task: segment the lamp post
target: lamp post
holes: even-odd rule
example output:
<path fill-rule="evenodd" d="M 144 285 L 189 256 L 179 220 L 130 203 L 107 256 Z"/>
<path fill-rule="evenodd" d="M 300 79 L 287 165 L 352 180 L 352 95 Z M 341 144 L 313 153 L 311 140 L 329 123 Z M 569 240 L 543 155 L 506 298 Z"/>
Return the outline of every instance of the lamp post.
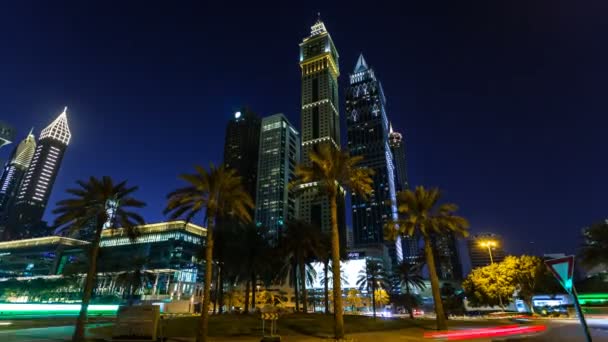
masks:
<path fill-rule="evenodd" d="M 488 250 L 489 255 L 490 259 L 490 263 L 492 266 L 493 262 L 492 249 L 493 247 L 497 247 L 497 242 L 492 240 L 485 240 L 487 241 L 483 241 L 478 244 L 482 247 L 486 247 Z M 503 307 L 502 298 L 499 294 L 499 304 L 502 308 Z"/>
<path fill-rule="evenodd" d="M 492 248 L 497 246 L 497 245 L 496 241 L 493 241 L 489 240 L 487 241 L 482 241 L 480 244 L 481 247 L 486 247 L 488 250 L 489 255 L 490 259 L 490 263 L 493 264 Z"/>

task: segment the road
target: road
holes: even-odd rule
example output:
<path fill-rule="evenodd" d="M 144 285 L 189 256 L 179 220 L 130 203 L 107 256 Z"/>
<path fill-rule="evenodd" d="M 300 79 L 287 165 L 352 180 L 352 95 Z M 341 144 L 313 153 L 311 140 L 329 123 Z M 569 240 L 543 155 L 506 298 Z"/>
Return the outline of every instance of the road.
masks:
<path fill-rule="evenodd" d="M 543 341 L 550 342 L 585 342 L 585 338 L 582 329 L 578 320 L 552 320 L 547 322 L 548 331 L 538 336 L 518 339 L 508 339 L 511 341 L 528 341 L 539 342 Z M 604 341 L 608 342 L 608 320 L 604 319 L 588 319 L 588 323 L 592 337 L 594 342 L 600 342 Z"/>
<path fill-rule="evenodd" d="M 71 340 L 71 337 L 74 330 L 74 326 L 58 326 L 54 327 L 35 328 L 12 330 L 4 330 L 0 331 L 0 341 L 5 342 L 37 342 L 46 341 L 65 342 Z M 88 334 L 87 337 L 95 337 Z M 92 328 L 92 325 L 88 326 Z"/>

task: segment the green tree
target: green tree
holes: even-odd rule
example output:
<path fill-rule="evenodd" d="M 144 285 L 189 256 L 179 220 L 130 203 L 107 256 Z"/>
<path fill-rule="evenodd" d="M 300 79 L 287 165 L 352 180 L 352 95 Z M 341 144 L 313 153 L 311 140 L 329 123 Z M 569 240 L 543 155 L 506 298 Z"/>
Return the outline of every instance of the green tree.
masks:
<path fill-rule="evenodd" d="M 58 215 L 55 221 L 55 226 L 68 230 L 72 234 L 85 230 L 93 223 L 94 229 L 93 238 L 88 252 L 89 260 L 82 300 L 81 310 L 77 320 L 73 337 L 73 341 L 81 341 L 85 339 L 84 325 L 86 321 L 87 311 L 94 287 L 97 270 L 97 261 L 102 230 L 119 228 L 123 229 L 127 236 L 133 241 L 137 238 L 138 232 L 135 226 L 144 224 L 144 219 L 129 208 L 141 208 L 145 206 L 144 202 L 135 199 L 132 195 L 138 188 L 127 186 L 126 181 L 116 183 L 109 177 L 105 176 L 100 179 L 91 176 L 88 181 L 76 181 L 78 187 L 66 190 L 72 197 L 59 201 L 53 213 Z"/>
<path fill-rule="evenodd" d="M 414 319 L 413 310 L 413 306 L 417 302 L 411 298 L 412 296 L 411 291 L 416 290 L 421 291 L 427 287 L 421 274 L 421 263 L 412 263 L 405 260 L 398 264 L 394 272 L 401 289 L 404 290 L 405 297 L 402 302 L 405 306 L 411 318 Z"/>
<path fill-rule="evenodd" d="M 500 263 L 494 263 L 490 265 L 473 269 L 462 284 L 465 295 L 470 303 L 475 306 L 488 306 L 507 305 L 512 301 L 513 294 L 516 288 L 511 270 L 505 273 L 506 267 Z"/>
<path fill-rule="evenodd" d="M 541 288 L 546 284 L 542 284 L 546 270 L 543 260 L 535 256 L 523 255 L 519 257 L 513 256 L 508 256 L 499 264 L 506 269 L 502 272 L 507 274 L 513 278 L 517 293 L 519 298 L 523 300 L 530 308 L 533 314 L 534 312 L 532 297 L 537 291 L 544 292 L 545 288 Z"/>
<path fill-rule="evenodd" d="M 387 284 L 387 277 L 384 269 L 381 262 L 371 259 L 366 259 L 365 269 L 364 269 L 359 272 L 359 276 L 357 280 L 357 285 L 360 290 L 367 290 L 371 294 L 372 302 L 373 317 L 376 318 L 376 299 L 377 289 L 382 288 L 382 286 Z"/>
<path fill-rule="evenodd" d="M 245 223 L 251 222 L 251 216 L 250 211 L 254 206 L 252 199 L 243 187 L 241 180 L 234 169 L 227 169 L 223 166 L 217 167 L 211 164 L 208 170 L 196 165 L 194 174 L 183 174 L 179 177 L 188 185 L 171 192 L 168 196 L 168 203 L 164 212 L 174 219 L 185 217 L 187 221 L 191 221 L 195 215 L 199 214 L 205 209 L 203 222 L 207 224 L 207 231 L 205 251 L 205 281 L 203 289 L 203 302 L 201 318 L 196 340 L 198 342 L 207 342 L 210 296 L 210 285 L 212 281 L 213 269 L 213 256 L 214 240 L 213 236 L 217 217 L 232 216 Z"/>
<path fill-rule="evenodd" d="M 300 220 L 294 220 L 289 222 L 281 238 L 280 245 L 284 255 L 289 259 L 294 260 L 288 264 L 296 263 L 297 271 L 302 299 L 304 313 L 308 312 L 308 302 L 306 286 L 307 280 L 307 266 L 316 256 L 320 254 L 321 240 L 321 231 L 319 227 Z M 313 267 L 308 267 L 310 270 Z"/>
<path fill-rule="evenodd" d="M 593 224 L 589 227 L 585 228 L 583 231 L 584 242 L 578 253 L 578 257 L 583 265 L 590 268 L 601 265 L 608 265 L 608 220 Z"/>
<path fill-rule="evenodd" d="M 399 219 L 387 225 L 384 233 L 388 239 L 395 240 L 398 234 L 410 236 L 422 236 L 424 241 L 425 260 L 428 267 L 437 320 L 437 330 L 447 330 L 447 324 L 442 303 L 433 250 L 432 239 L 434 234 L 456 233 L 462 236 L 468 236 L 468 224 L 467 220 L 455 214 L 457 205 L 449 203 L 439 204 L 440 192 L 437 188 L 428 190 L 419 185 L 414 191 L 408 190 L 399 192 L 397 196 Z"/>
<path fill-rule="evenodd" d="M 291 186 L 298 191 L 306 189 L 309 184 L 316 183 L 322 194 L 326 195 L 330 205 L 332 253 L 332 259 L 334 278 L 333 288 L 334 300 L 334 334 L 336 339 L 344 338 L 344 328 L 342 296 L 340 277 L 340 241 L 338 227 L 337 198 L 340 192 L 340 185 L 350 189 L 354 193 L 365 198 L 372 190 L 372 181 L 373 170 L 357 166 L 364 159 L 360 156 L 351 157 L 348 153 L 340 151 L 327 143 L 309 152 L 310 164 L 300 164 L 296 169 L 297 180 Z"/>

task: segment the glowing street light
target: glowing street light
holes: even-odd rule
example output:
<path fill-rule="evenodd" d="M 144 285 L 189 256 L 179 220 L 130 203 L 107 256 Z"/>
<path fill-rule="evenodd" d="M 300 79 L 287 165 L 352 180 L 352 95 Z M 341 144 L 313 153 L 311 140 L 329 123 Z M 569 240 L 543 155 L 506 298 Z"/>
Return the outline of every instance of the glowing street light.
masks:
<path fill-rule="evenodd" d="M 492 248 L 497 247 L 497 242 L 492 240 L 484 240 L 486 241 L 481 241 L 479 244 L 480 246 L 488 249 L 490 260 L 491 264 L 493 264 Z"/>

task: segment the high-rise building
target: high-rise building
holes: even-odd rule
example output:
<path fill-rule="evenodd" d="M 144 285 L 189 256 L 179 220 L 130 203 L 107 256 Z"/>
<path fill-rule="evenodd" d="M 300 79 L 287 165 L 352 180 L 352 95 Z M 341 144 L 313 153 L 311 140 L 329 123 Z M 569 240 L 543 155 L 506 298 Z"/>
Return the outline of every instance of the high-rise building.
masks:
<path fill-rule="evenodd" d="M 395 171 L 396 185 L 397 191 L 403 191 L 409 188 L 407 176 L 405 144 L 401 133 L 393 131 L 392 124 L 389 124 L 389 143 L 390 147 L 393 157 L 395 167 Z"/>
<path fill-rule="evenodd" d="M 242 180 L 244 188 L 250 194 L 255 204 L 256 198 L 257 174 L 257 170 L 259 143 L 261 120 L 256 114 L 247 108 L 243 108 L 235 113 L 233 118 L 229 122 L 226 128 L 226 133 L 224 151 L 224 163 L 227 168 L 235 169 Z M 253 209 L 251 213 L 253 217 Z"/>
<path fill-rule="evenodd" d="M 299 134 L 293 126 L 283 114 L 276 114 L 262 119 L 259 147 L 257 189 L 255 219 L 256 224 L 265 227 L 268 231 L 269 237 L 273 243 L 277 242 L 284 224 L 296 217 L 297 202 L 293 192 L 289 191 L 288 184 L 295 179 L 295 168 L 300 159 L 300 139 Z"/>
<path fill-rule="evenodd" d="M 2 122 L 0 122 L 0 148 L 5 145 L 9 144 L 13 141 L 14 137 L 14 132 L 13 128 L 6 124 Z"/>
<path fill-rule="evenodd" d="M 363 160 L 360 165 L 373 170 L 373 189 L 366 199 L 353 193 L 351 198 L 353 222 L 354 248 L 366 248 L 370 254 L 375 248 L 377 257 L 382 257 L 386 247 L 393 263 L 400 261 L 402 257 L 401 244 L 384 241 L 384 226 L 391 220 L 396 219 L 396 199 L 393 157 L 389 145 L 389 124 L 385 110 L 386 100 L 381 84 L 377 78 L 373 69 L 369 67 L 361 53 L 358 59 L 353 72 L 350 76 L 350 84 L 346 92 L 347 136 L 349 153 L 353 156 L 362 156 Z"/>
<path fill-rule="evenodd" d="M 434 256 L 436 267 L 436 271 L 440 280 L 463 280 L 463 274 L 459 251 L 456 236 L 452 233 L 445 233 L 447 234 L 436 235 L 432 237 L 432 244 L 435 246 L 434 251 Z"/>
<path fill-rule="evenodd" d="M 18 190 L 14 205 L 10 211 L 7 227 L 11 233 L 11 238 L 24 237 L 36 237 L 44 232 L 39 231 L 45 210 L 66 149 L 71 139 L 71 135 L 68 125 L 67 108 L 48 126 L 42 130 L 32 159 L 29 167 Z"/>
<path fill-rule="evenodd" d="M 338 59 L 338 53 L 330 35 L 323 23 L 319 18 L 311 28 L 311 34 L 300 43 L 301 84 L 302 88 L 301 97 L 302 161 L 305 165 L 310 163 L 309 153 L 321 145 L 327 145 L 335 149 L 340 149 L 340 125 L 338 87 L 339 68 Z M 309 189 L 301 195 L 298 215 L 300 219 L 319 226 L 324 231 L 331 231 L 330 203 L 327 199 L 319 196 L 313 184 L 309 184 Z M 345 215 L 345 191 L 340 186 L 338 190 L 337 210 L 338 222 L 341 244 L 345 246 L 346 242 Z"/>
<path fill-rule="evenodd" d="M 31 130 L 27 137 L 19 143 L 13 151 L 9 160 L 6 164 L 0 177 L 0 229 L 2 231 L 8 217 L 8 213 L 16 198 L 19 187 L 27 170 L 28 170 L 36 149 L 36 140 Z"/>
<path fill-rule="evenodd" d="M 409 185 L 407 176 L 405 143 L 402 134 L 394 131 L 391 123 L 389 123 L 389 144 L 393 158 L 395 173 L 395 187 L 397 192 L 404 191 L 409 189 Z M 411 262 L 415 262 L 418 258 L 420 254 L 420 248 L 419 244 L 420 238 L 419 236 L 406 236 L 402 238 L 402 241 L 403 258 Z"/>
<path fill-rule="evenodd" d="M 467 239 L 467 245 L 472 269 L 489 265 L 493 262 L 500 262 L 504 260 L 505 255 L 503 239 L 499 235 L 491 233 L 481 233 L 476 235 L 472 236 Z"/>

